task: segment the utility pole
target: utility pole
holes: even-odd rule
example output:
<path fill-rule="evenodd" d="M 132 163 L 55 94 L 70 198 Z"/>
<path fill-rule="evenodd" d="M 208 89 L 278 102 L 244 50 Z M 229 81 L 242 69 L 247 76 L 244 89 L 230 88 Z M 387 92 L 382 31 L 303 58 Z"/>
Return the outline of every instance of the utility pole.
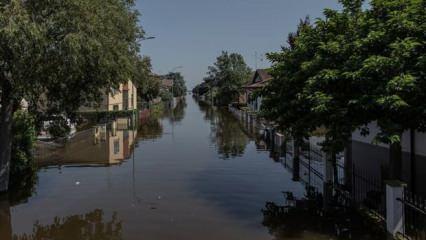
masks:
<path fill-rule="evenodd" d="M 258 54 L 256 50 L 255 53 L 255 70 L 259 69 L 258 68 L 258 61 L 257 63 L 258 59 Z"/>

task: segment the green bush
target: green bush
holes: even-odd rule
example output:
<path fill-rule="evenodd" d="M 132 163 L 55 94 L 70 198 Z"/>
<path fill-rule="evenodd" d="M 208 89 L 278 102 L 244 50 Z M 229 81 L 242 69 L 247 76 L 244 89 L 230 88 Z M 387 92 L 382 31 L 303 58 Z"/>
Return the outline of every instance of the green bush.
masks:
<path fill-rule="evenodd" d="M 70 126 L 68 124 L 67 119 L 66 119 L 62 117 L 59 117 L 52 121 L 51 121 L 47 129 L 50 135 L 54 138 L 62 138 L 68 136 L 71 130 Z"/>
<path fill-rule="evenodd" d="M 163 102 L 167 102 L 172 101 L 173 97 L 171 93 L 168 91 L 162 91 L 160 94 L 160 96 Z"/>
<path fill-rule="evenodd" d="M 14 113 L 13 130 L 12 155 L 10 169 L 10 184 L 13 188 L 18 189 L 26 185 L 34 180 L 35 170 L 35 165 L 33 157 L 33 149 L 35 141 L 36 135 L 34 119 L 28 112 L 20 110 Z"/>

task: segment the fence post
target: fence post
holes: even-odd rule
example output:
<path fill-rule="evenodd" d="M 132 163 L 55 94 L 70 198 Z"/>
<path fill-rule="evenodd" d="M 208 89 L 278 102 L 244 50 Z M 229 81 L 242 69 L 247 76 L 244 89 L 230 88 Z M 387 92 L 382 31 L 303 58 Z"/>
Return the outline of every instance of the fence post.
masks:
<path fill-rule="evenodd" d="M 399 233 L 403 233 L 405 226 L 405 221 L 403 212 L 404 205 L 402 201 L 404 196 L 404 189 L 406 186 L 406 184 L 400 181 L 394 180 L 386 181 L 386 222 L 387 230 L 392 236 L 396 236 Z"/>

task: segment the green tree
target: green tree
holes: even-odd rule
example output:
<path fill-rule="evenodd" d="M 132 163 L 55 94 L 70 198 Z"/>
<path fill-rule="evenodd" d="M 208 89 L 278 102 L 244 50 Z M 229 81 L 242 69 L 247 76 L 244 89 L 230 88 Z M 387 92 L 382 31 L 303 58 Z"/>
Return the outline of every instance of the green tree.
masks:
<path fill-rule="evenodd" d="M 217 87 L 217 93 L 214 97 L 216 98 L 218 104 L 225 105 L 237 100 L 239 95 L 242 90 L 242 86 L 248 82 L 252 73 L 251 69 L 247 66 L 244 60 L 243 56 L 237 53 L 229 53 L 224 51 L 216 60 L 213 66 L 210 66 L 207 74 L 208 76 L 203 80 L 208 83 L 211 90 Z"/>
<path fill-rule="evenodd" d="M 138 40 L 143 36 L 143 32 L 138 23 L 138 13 L 133 10 L 133 1 L 125 0 L 112 0 L 108 1 L 94 0 L 83 1 L 77 0 L 62 1 L 58 0 L 0 0 L 0 97 L 1 101 L 0 114 L 0 191 L 7 191 L 11 153 L 13 114 L 19 108 L 20 101 L 24 98 L 29 101 L 31 111 L 41 110 L 45 113 L 51 115 L 73 117 L 76 109 L 85 103 L 99 100 L 104 90 L 113 87 L 117 87 L 119 83 L 132 78 L 134 72 L 136 56 L 139 50 Z"/>
<path fill-rule="evenodd" d="M 184 78 L 180 72 L 171 72 L 164 76 L 164 78 L 169 79 L 173 81 L 173 85 L 172 89 L 173 97 L 181 97 L 186 95 L 187 89 Z"/>
<path fill-rule="evenodd" d="M 360 26 L 360 22 L 364 21 L 365 17 L 362 11 L 362 1 L 341 1 L 343 4 L 343 10 L 339 11 L 327 9 L 324 12 L 325 18 L 317 20 L 315 28 L 319 37 L 319 41 L 315 51 L 315 56 L 307 64 L 315 67 L 310 69 L 312 70 L 312 75 L 308 81 L 304 91 L 311 103 L 311 110 L 317 125 L 323 127 L 327 130 L 325 134 L 325 140 L 323 143 L 323 149 L 328 155 L 329 159 L 334 165 L 334 179 L 337 183 L 336 154 L 345 150 L 351 140 L 352 134 L 356 129 L 367 124 L 373 120 L 371 104 L 365 101 L 363 94 L 363 88 L 365 86 L 356 75 L 356 71 L 361 66 L 357 52 L 357 40 L 364 38 L 366 33 Z"/>
<path fill-rule="evenodd" d="M 300 149 L 304 141 L 318 125 L 314 118 L 311 110 L 312 106 L 304 90 L 315 66 L 309 63 L 314 57 L 316 53 L 316 49 L 319 44 L 319 38 L 316 30 L 310 23 L 309 17 L 304 20 L 300 21 L 297 32 L 289 34 L 287 42 L 287 46 L 282 47 L 282 52 L 268 54 L 268 58 L 272 61 L 273 65 L 269 73 L 273 76 L 273 80 L 260 92 L 264 97 L 261 111 L 261 115 L 267 119 L 276 122 L 279 126 L 281 131 L 285 132 L 287 136 L 291 136 L 295 144 L 295 158 L 300 158 Z"/>
<path fill-rule="evenodd" d="M 367 37 L 359 41 L 360 54 L 363 59 L 357 77 L 370 88 L 365 93 L 366 98 L 375 106 L 376 119 L 381 131 L 377 137 L 379 141 L 390 144 L 390 155 L 391 169 L 390 173 L 392 178 L 401 178 L 402 160 L 401 135 L 407 129 L 425 131 L 426 95 L 426 83 L 425 79 L 426 59 L 425 49 L 426 35 L 426 2 L 422 0 L 409 0 L 405 1 L 395 0 L 372 0 L 371 8 L 366 11 L 367 18 L 366 27 L 368 31 Z"/>
<path fill-rule="evenodd" d="M 341 0 L 344 9 L 338 11 L 328 9 L 324 11 L 325 18 L 317 20 L 314 25 L 301 23 L 297 33 L 290 35 L 288 45 L 281 52 L 268 55 L 273 63 L 271 73 L 275 78 L 264 92 L 263 115 L 275 121 L 295 138 L 305 138 L 313 129 L 324 126 L 326 130 L 323 148 L 336 164 L 336 153 L 343 151 L 350 140 L 353 131 L 360 128 L 365 135 L 369 130 L 365 125 L 376 120 L 382 131 L 376 136 L 378 140 L 391 145 L 391 177 L 400 178 L 401 162 L 401 136 L 404 131 L 410 129 L 425 130 L 425 80 L 424 76 L 425 62 L 425 2 L 420 0 L 390 0 L 372 0 L 370 9 L 362 10 L 362 0 L 353 1 Z"/>
<path fill-rule="evenodd" d="M 138 96 L 143 100 L 147 102 L 152 100 L 159 96 L 160 92 L 160 88 L 161 82 L 160 77 L 155 75 L 152 71 L 152 65 L 150 57 L 145 57 L 141 58 L 138 58 L 137 63 L 135 77 L 135 82 L 137 86 L 138 90 Z"/>

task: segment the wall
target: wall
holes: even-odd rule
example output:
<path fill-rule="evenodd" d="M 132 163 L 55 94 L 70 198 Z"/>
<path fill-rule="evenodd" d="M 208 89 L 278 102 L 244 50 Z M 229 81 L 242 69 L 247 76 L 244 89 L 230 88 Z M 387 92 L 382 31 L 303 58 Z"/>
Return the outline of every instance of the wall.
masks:
<path fill-rule="evenodd" d="M 367 136 L 362 136 L 360 132 L 361 131 L 355 131 L 352 136 L 353 140 L 365 143 L 372 144 L 375 136 L 379 131 L 378 125 L 374 122 L 367 125 L 370 130 L 370 134 Z M 426 156 L 426 133 L 424 133 L 416 132 L 416 147 L 415 145 L 416 154 L 422 156 Z M 405 131 L 402 137 L 402 148 L 404 152 L 410 152 L 410 140 L 409 131 Z M 390 148 L 387 144 L 379 143 L 378 144 L 374 144 L 374 145 L 386 148 Z"/>

